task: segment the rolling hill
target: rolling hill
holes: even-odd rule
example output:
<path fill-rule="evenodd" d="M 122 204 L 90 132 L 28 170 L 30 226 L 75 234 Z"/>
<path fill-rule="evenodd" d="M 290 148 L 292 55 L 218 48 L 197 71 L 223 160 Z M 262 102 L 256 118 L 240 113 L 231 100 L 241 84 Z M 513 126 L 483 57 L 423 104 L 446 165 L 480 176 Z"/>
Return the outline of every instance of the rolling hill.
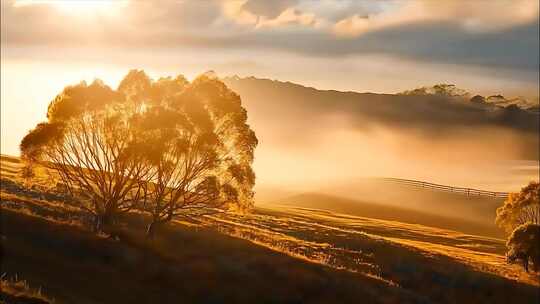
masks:
<path fill-rule="evenodd" d="M 493 103 L 476 103 L 460 96 L 447 96 L 434 94 L 420 95 L 364 93 L 329 90 L 320 90 L 288 82 L 250 77 L 241 78 L 235 76 L 222 79 L 232 90 L 239 94 L 255 125 L 258 134 L 274 127 L 278 129 L 292 125 L 296 127 L 296 135 L 300 137 L 306 135 L 304 128 L 315 127 L 328 117 L 337 116 L 343 121 L 347 121 L 355 129 L 368 129 L 377 126 L 383 126 L 424 133 L 434 136 L 443 137 L 451 135 L 459 130 L 466 130 L 459 136 L 465 136 L 476 129 L 496 128 L 512 131 L 519 137 L 523 145 L 520 154 L 523 158 L 538 160 L 538 140 L 539 120 L 538 113 L 517 107 L 500 107 Z"/>
<path fill-rule="evenodd" d="M 245 303 L 357 303 L 359 298 L 368 303 L 509 303 L 526 303 L 538 301 L 538 278 L 533 274 L 525 274 L 518 265 L 507 265 L 504 256 L 504 240 L 479 236 L 428 226 L 313 209 L 278 205 L 259 206 L 247 214 L 225 213 L 199 218 L 193 222 L 175 221 L 163 228 L 153 242 L 142 237 L 148 219 L 135 211 L 119 220 L 119 241 L 91 233 L 85 223 L 86 214 L 72 202 L 63 200 L 60 194 L 48 194 L 40 184 L 47 181 L 44 175 L 32 187 L 24 186 L 20 176 L 20 164 L 17 158 L 3 156 L 1 163 L 1 242 L 3 255 L 1 265 L 6 277 L 16 276 L 41 290 L 44 299 L 53 299 L 58 303 L 208 303 L 224 302 Z M 335 201 L 338 207 L 357 203 L 329 196 L 306 195 L 290 200 L 299 203 L 303 200 Z M 405 216 L 415 217 L 421 214 L 404 212 Z M 5 299 L 11 295 L 0 294 Z"/>
<path fill-rule="evenodd" d="M 431 204 L 421 198 L 424 191 L 414 191 L 417 189 L 411 189 L 406 194 L 410 200 L 414 200 L 414 193 L 418 195 L 417 205 L 411 207 L 406 204 L 398 205 L 385 203 L 384 201 L 374 199 L 363 201 L 321 193 L 305 193 L 284 198 L 273 202 L 273 204 L 295 207 L 310 208 L 351 215 L 416 224 L 458 231 L 466 233 L 494 237 L 504 237 L 504 232 L 494 224 L 495 216 L 495 209 L 501 204 L 501 200 L 491 200 L 483 198 L 459 196 L 449 202 L 447 193 L 427 193 L 434 199 Z M 477 212 L 477 217 L 472 220 L 471 215 L 459 217 L 458 213 L 472 210 L 477 211 L 488 209 L 485 213 Z M 447 208 L 454 212 L 448 213 Z M 402 196 L 405 191 L 401 191 Z M 258 204 L 263 206 L 266 204 Z"/>

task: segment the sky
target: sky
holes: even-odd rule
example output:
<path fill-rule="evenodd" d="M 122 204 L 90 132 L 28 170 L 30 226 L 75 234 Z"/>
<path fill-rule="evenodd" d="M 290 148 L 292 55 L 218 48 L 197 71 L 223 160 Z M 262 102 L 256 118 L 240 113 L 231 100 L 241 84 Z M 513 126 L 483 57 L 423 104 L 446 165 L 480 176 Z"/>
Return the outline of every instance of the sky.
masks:
<path fill-rule="evenodd" d="M 75 1 L 1 0 L 1 153 L 17 155 L 20 139 L 39 122 L 44 120 L 47 104 L 67 85 L 98 78 L 115 87 L 129 69 L 141 68 L 154 77 L 182 74 L 191 79 L 203 72 L 213 69 L 220 76 L 235 75 L 274 79 L 293 82 L 322 89 L 365 92 L 393 93 L 438 83 L 452 83 L 468 91 L 485 95 L 499 94 L 537 98 L 539 87 L 539 6 L 538 0 L 398 0 L 351 1 L 309 0 L 254 0 L 158 1 L 127 0 L 111 1 Z"/>
<path fill-rule="evenodd" d="M 437 82 L 451 82 L 463 88 L 488 94 L 503 91 L 511 94 L 538 95 L 539 34 L 538 25 L 539 4 L 537 0 L 476 0 L 470 1 L 450 0 L 378 0 L 319 0 L 249 0 L 159 1 L 159 5 L 152 1 L 83 1 L 3 0 L 2 5 L 2 58 L 4 63 L 53 63 L 86 65 L 113 73 L 117 69 L 140 67 L 157 72 L 180 71 L 190 78 L 209 69 L 225 75 L 234 74 L 280 79 L 328 89 L 381 92 L 391 93 Z"/>

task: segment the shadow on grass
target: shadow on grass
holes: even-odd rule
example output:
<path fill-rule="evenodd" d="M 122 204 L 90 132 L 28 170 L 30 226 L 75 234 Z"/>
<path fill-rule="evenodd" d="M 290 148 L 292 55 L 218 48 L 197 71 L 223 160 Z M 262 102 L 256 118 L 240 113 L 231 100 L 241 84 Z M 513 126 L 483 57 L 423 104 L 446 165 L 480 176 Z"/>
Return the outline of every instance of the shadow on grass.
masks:
<path fill-rule="evenodd" d="M 139 238 L 144 227 L 142 220 L 133 218 L 127 219 L 132 232 L 125 232 L 121 242 L 99 237 L 74 227 L 4 209 L 2 213 L 2 223 L 4 256 L 1 267 L 8 273 L 17 273 L 31 282 L 35 282 L 60 303 L 270 303 L 354 303 L 361 299 L 368 303 L 420 303 L 421 299 L 404 290 L 367 277 L 308 263 L 253 245 L 248 242 L 232 238 L 209 231 L 183 227 L 165 227 L 159 237 L 151 244 Z"/>

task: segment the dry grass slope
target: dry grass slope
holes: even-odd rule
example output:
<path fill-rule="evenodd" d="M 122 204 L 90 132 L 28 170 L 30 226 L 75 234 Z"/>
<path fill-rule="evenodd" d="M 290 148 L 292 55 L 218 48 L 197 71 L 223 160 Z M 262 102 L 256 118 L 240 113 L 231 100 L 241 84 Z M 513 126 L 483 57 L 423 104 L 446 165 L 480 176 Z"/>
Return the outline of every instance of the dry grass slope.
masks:
<path fill-rule="evenodd" d="M 17 274 L 55 299 L 56 303 L 259 303 L 356 303 L 361 299 L 367 303 L 531 303 L 539 300 L 537 277 L 525 274 L 519 267 L 503 263 L 504 243 L 500 239 L 483 237 L 419 225 L 342 214 L 312 209 L 278 206 L 257 207 L 252 214 L 224 214 L 206 217 L 198 223 L 174 222 L 163 229 L 151 244 L 142 238 L 146 222 L 144 216 L 134 213 L 126 215 L 121 222 L 121 241 L 116 241 L 92 234 L 85 228 L 86 215 L 60 195 L 42 193 L 47 188 L 46 179 L 36 182 L 35 187 L 24 188 L 18 174 L 20 165 L 17 159 L 2 157 L 1 167 L 2 245 L 4 252 L 1 270 L 11 275 Z"/>
<path fill-rule="evenodd" d="M 24 280 L 20 280 L 16 277 L 12 278 L 6 278 L 5 273 L 0 279 L 0 303 L 3 304 L 48 304 L 55 303 L 54 300 L 48 298 L 42 294 L 41 289 L 35 289 L 30 287 L 28 283 Z"/>

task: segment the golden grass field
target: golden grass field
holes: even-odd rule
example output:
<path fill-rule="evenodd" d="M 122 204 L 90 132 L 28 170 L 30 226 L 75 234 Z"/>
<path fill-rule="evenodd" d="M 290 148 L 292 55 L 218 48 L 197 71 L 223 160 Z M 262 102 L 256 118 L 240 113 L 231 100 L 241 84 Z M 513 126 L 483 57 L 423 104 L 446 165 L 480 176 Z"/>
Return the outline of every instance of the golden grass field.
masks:
<path fill-rule="evenodd" d="M 26 189 L 20 175 L 21 164 L 17 158 L 2 156 L 2 243 L 5 253 L 2 270 L 8 277 L 17 274 L 60 303 L 110 303 L 148 301 L 171 303 L 182 299 L 186 302 L 211 303 L 221 302 L 264 303 L 334 303 L 357 302 L 359 298 L 368 302 L 399 303 L 532 303 L 540 299 L 538 274 L 527 274 L 517 265 L 508 265 L 504 259 L 505 241 L 498 238 L 476 235 L 417 224 L 337 213 L 324 210 L 275 204 L 258 204 L 249 214 L 223 213 L 188 222 L 177 220 L 169 225 L 151 245 L 142 238 L 145 217 L 135 212 L 123 218 L 123 228 L 130 228 L 119 242 L 90 234 L 84 226 L 85 215 L 75 206 L 44 194 L 52 179 L 43 169 Z"/>
<path fill-rule="evenodd" d="M 444 256 L 480 271 L 540 287 L 537 275 L 528 274 L 521 270 L 519 265 L 507 264 L 505 258 L 505 240 L 465 234 L 459 232 L 413 224 L 332 213 L 327 211 L 271 205 L 257 208 L 252 214 L 232 216 L 225 214 L 204 221 L 210 226 L 215 227 L 224 233 L 247 239 L 267 247 L 296 256 L 301 256 L 313 261 L 350 271 L 367 272 L 386 280 L 377 259 L 380 254 L 374 250 L 366 251 L 365 247 L 355 245 L 361 240 L 374 243 L 381 243 L 380 247 L 391 248 L 397 255 L 399 251 L 411 250 L 432 259 L 437 259 Z"/>

